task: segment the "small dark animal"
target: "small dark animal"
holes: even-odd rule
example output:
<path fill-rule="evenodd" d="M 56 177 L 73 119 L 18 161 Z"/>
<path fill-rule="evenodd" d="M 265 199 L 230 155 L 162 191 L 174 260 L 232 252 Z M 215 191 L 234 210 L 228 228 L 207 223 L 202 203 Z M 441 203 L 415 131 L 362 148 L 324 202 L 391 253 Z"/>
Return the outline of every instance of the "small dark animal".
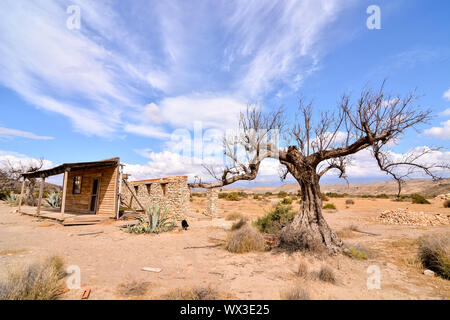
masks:
<path fill-rule="evenodd" d="M 189 226 L 186 220 L 182 220 L 181 224 L 183 229 L 186 230 L 187 230 L 187 229 Z"/>

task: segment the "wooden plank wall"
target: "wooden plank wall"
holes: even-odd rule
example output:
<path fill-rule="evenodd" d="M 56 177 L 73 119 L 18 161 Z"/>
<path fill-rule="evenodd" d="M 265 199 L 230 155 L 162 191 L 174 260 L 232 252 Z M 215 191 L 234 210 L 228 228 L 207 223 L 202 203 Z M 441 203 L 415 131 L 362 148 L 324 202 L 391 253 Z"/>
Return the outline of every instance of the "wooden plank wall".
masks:
<path fill-rule="evenodd" d="M 99 200 L 98 205 L 97 214 L 115 217 L 117 204 L 117 190 L 118 186 L 117 181 L 117 166 L 107 167 L 84 169 L 71 171 L 68 173 L 66 207 L 65 211 L 68 212 L 89 213 L 89 205 L 92 188 L 93 180 L 99 177 L 100 181 Z M 75 176 L 82 176 L 81 194 L 73 194 L 73 182 Z"/>

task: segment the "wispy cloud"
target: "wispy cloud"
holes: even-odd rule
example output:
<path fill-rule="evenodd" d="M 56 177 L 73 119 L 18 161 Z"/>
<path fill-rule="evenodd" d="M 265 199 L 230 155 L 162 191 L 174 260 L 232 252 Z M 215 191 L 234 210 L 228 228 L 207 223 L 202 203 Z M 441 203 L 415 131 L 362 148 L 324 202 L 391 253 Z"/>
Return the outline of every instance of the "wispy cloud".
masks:
<path fill-rule="evenodd" d="M 443 95 L 444 98 L 450 101 L 450 87 Z M 447 110 L 449 110 L 448 108 Z"/>
<path fill-rule="evenodd" d="M 48 136 L 40 136 L 30 132 L 14 129 L 7 128 L 3 127 L 0 127 L 0 137 L 8 137 L 6 138 L 15 137 L 19 137 L 31 139 L 42 140 L 51 140 L 55 138 Z"/>
<path fill-rule="evenodd" d="M 433 127 L 429 129 L 425 130 L 425 134 L 441 139 L 450 139 L 450 120 L 449 120 L 439 123 L 442 125 L 439 127 Z"/>

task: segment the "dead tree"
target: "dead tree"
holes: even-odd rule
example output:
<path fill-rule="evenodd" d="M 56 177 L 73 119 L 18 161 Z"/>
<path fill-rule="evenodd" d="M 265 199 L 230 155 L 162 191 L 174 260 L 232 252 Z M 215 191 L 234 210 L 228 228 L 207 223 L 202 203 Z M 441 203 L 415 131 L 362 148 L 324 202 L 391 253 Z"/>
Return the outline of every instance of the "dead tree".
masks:
<path fill-rule="evenodd" d="M 44 162 L 42 158 L 28 163 L 20 161 L 12 163 L 12 162 L 8 160 L 3 163 L 0 170 L 0 181 L 1 185 L 14 185 L 18 183 L 23 173 L 28 173 L 40 170 L 43 166 Z M 26 192 L 25 196 L 24 203 L 34 206 L 36 201 L 35 202 L 34 192 L 36 184 L 36 178 L 29 178 L 26 184 Z"/>
<path fill-rule="evenodd" d="M 300 186 L 301 196 L 301 206 L 292 223 L 282 229 L 280 237 L 280 246 L 296 249 L 312 249 L 318 246 L 324 246 L 332 252 L 340 251 L 343 245 L 342 241 L 326 222 L 322 213 L 322 202 L 319 181 L 330 170 L 336 170 L 341 178 L 346 178 L 346 168 L 351 161 L 351 156 L 365 149 L 370 149 L 380 169 L 393 177 L 401 185 L 404 179 L 411 174 L 420 170 L 434 179 L 440 178 L 432 170 L 438 168 L 449 168 L 448 164 L 419 162 L 423 157 L 434 149 L 424 150 L 423 152 L 406 154 L 402 159 L 393 159 L 388 148 L 398 140 L 405 131 L 430 120 L 431 112 L 415 105 L 416 97 L 413 92 L 404 98 L 384 94 L 384 82 L 378 91 L 363 90 L 358 100 L 351 105 L 349 95 L 343 95 L 335 111 L 322 113 L 315 122 L 314 120 L 312 104 L 305 105 L 301 102 L 299 106 L 299 113 L 294 124 L 286 133 L 287 148 L 282 148 L 275 154 L 273 145 L 252 144 L 245 129 L 251 128 L 258 129 L 268 124 L 266 134 L 276 129 L 282 129 L 285 123 L 281 111 L 265 117 L 254 108 L 241 115 L 241 126 L 245 130 L 240 141 L 246 149 L 257 150 L 259 154 L 249 166 L 242 165 L 232 154 L 226 153 L 234 162 L 236 166 L 225 168 L 221 177 L 212 172 L 218 181 L 214 186 L 223 186 L 239 180 L 253 180 L 257 175 L 261 161 L 265 158 L 277 158 L 285 168 L 284 177 L 289 173 L 294 177 Z M 225 151 L 229 146 L 225 140 Z"/>

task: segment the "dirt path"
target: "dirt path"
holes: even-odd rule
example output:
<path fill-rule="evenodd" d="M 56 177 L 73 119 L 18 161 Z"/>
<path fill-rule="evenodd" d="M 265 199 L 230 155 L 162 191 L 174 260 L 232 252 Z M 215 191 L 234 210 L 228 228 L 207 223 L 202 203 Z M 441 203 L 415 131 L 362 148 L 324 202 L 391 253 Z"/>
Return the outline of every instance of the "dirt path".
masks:
<path fill-rule="evenodd" d="M 432 278 L 423 275 L 421 269 L 414 262 L 416 245 L 414 240 L 425 233 L 442 231 L 450 233 L 450 227 L 417 227 L 382 225 L 373 220 L 380 208 L 394 208 L 409 205 L 385 200 L 366 200 L 358 199 L 352 208 L 345 208 L 344 199 L 333 199 L 339 210 L 335 212 L 325 212 L 325 216 L 335 231 L 356 223 L 361 230 L 379 234 L 375 236 L 358 233 L 345 240 L 348 244 L 364 246 L 370 253 L 369 260 L 354 260 L 345 256 L 319 257 L 298 253 L 290 254 L 275 250 L 261 253 L 233 254 L 213 245 L 224 239 L 231 223 L 222 218 L 206 219 L 196 212 L 202 205 L 202 199 L 196 199 L 192 204 L 189 231 L 177 231 L 156 235 L 130 235 L 118 229 L 119 221 L 101 225 L 65 227 L 55 223 L 13 213 L 13 208 L 0 203 L 0 274 L 4 275 L 6 268 L 28 263 L 56 254 L 64 258 L 68 265 L 78 265 L 81 270 L 82 289 L 72 290 L 61 297 L 65 299 L 79 299 L 83 288 L 92 288 L 90 299 L 122 299 L 131 298 L 154 299 L 175 288 L 198 286 L 210 286 L 237 299 L 280 299 L 280 293 L 298 283 L 308 289 L 313 299 L 450 299 L 449 282 L 436 277 Z M 234 210 L 245 213 L 251 218 L 261 216 L 278 198 L 265 203 L 253 199 L 235 202 L 220 200 L 218 205 L 221 217 Z M 300 260 L 306 261 L 311 272 L 317 271 L 322 265 L 327 265 L 333 269 L 337 279 L 336 284 L 325 283 L 319 280 L 303 280 L 294 275 Z M 149 291 L 141 296 L 125 296 L 116 290 L 120 284 L 128 283 L 134 280 L 149 283 Z M 381 290 L 368 290 L 366 284 L 368 276 L 367 269 L 371 265 L 378 265 L 381 271 Z M 142 271 L 142 267 L 162 268 L 160 273 Z M 428 210 L 442 210 L 434 202 Z M 81 236 L 77 234 L 99 231 L 103 233 Z"/>

